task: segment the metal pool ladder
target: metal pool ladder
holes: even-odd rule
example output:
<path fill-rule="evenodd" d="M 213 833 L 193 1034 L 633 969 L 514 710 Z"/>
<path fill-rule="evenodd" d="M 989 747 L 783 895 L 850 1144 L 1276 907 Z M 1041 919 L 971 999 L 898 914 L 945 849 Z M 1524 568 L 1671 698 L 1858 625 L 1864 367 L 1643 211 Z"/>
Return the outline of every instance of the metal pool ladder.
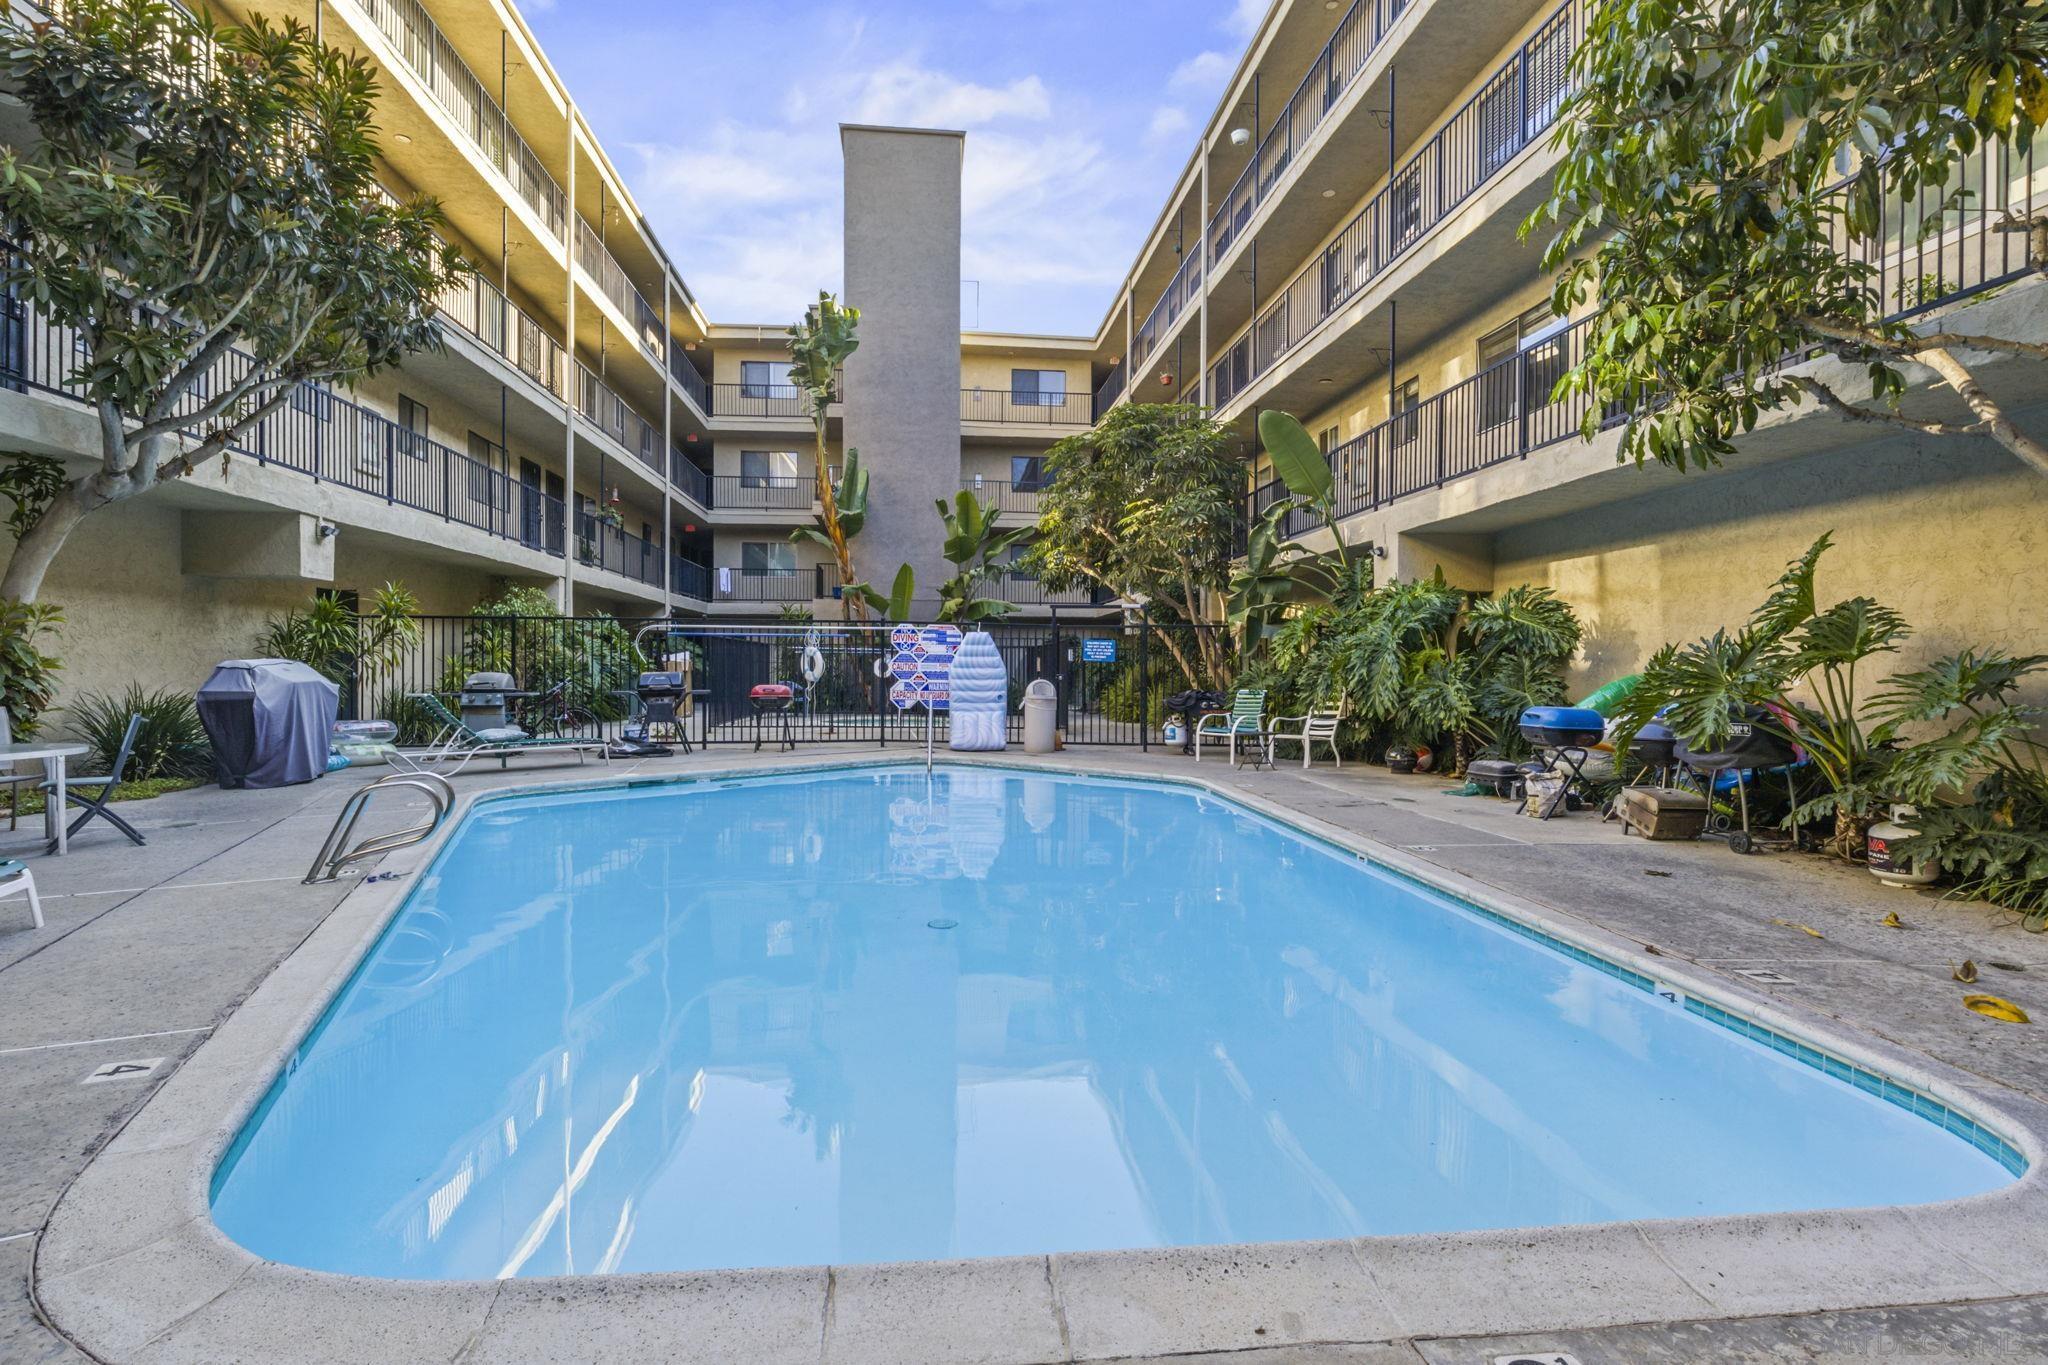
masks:
<path fill-rule="evenodd" d="M 307 885 L 335 880 L 340 869 L 350 863 L 417 844 L 434 834 L 454 805 L 454 790 L 446 778 L 434 773 L 391 773 L 357 790 L 347 799 L 302 883 Z M 350 848 L 345 847 L 370 799 L 380 790 L 410 787 L 426 792 L 434 808 L 433 813 L 425 822 L 386 834 L 373 836 Z"/>

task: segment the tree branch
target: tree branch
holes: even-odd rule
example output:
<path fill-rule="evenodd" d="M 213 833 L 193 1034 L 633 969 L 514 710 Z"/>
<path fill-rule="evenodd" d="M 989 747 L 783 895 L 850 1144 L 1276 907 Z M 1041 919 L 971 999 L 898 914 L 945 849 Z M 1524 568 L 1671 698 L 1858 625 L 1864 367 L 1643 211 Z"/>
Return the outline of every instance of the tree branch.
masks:
<path fill-rule="evenodd" d="M 1971 372 L 1946 349 L 1933 347 L 1919 357 L 1944 380 L 1979 418 L 1982 431 L 2042 475 L 2048 477 L 2048 445 L 2022 432 L 1997 402 L 1982 387 Z"/>
<path fill-rule="evenodd" d="M 197 444 L 154 467 L 152 481 L 163 481 L 188 476 L 199 464 L 228 449 L 235 438 L 276 411 L 289 401 L 294 384 L 273 395 L 242 421 L 230 427 L 218 428 Z"/>
<path fill-rule="evenodd" d="M 1813 396 L 1824 406 L 1844 420 L 1890 426 L 1926 435 L 1947 436 L 1964 436 L 1989 434 L 1981 423 L 1962 425 L 1910 418 L 1898 413 L 1856 405 L 1849 402 L 1824 383 L 1809 376 L 1791 376 L 1792 382 Z"/>

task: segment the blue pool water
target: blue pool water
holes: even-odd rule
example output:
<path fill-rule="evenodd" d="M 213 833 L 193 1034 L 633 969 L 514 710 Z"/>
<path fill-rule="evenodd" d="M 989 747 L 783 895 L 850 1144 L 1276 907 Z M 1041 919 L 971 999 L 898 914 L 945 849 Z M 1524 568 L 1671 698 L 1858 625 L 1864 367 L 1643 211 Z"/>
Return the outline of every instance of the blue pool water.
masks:
<path fill-rule="evenodd" d="M 239 1141 L 215 1182 L 214 1217 L 252 1252 L 307 1267 L 385 1276 L 455 1278 L 876 1261 L 1429 1231 L 1930 1201 L 1987 1191 L 2012 1179 L 2001 1162 L 1923 1117 L 1339 851 L 1189 789 L 980 769 L 894 768 L 488 802 L 458 832 Z"/>

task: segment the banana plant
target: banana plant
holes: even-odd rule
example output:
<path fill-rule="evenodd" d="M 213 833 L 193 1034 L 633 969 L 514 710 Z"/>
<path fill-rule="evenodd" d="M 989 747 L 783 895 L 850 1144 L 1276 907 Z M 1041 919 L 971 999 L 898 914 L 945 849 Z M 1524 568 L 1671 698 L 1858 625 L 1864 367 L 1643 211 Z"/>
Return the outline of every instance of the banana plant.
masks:
<path fill-rule="evenodd" d="M 1335 511 L 1335 482 L 1328 459 L 1298 419 L 1285 412 L 1261 412 L 1257 428 L 1267 456 L 1289 496 L 1269 506 L 1249 528 L 1245 564 L 1233 574 L 1229 590 L 1229 617 L 1244 647 L 1252 648 L 1264 641 L 1293 606 L 1329 603 L 1351 577 L 1349 557 Z M 1285 518 L 1301 507 L 1313 507 L 1336 541 L 1333 551 L 1312 551 L 1289 540 L 1284 531 Z"/>
<path fill-rule="evenodd" d="M 815 427 L 815 473 L 823 539 L 834 553 L 842 589 L 857 583 L 849 542 L 850 537 L 830 475 L 827 442 L 829 407 L 838 398 L 842 366 L 858 347 L 859 309 L 841 305 L 830 292 L 821 291 L 817 301 L 808 308 L 803 322 L 788 329 L 791 382 L 803 396 Z M 842 590 L 842 605 L 850 620 L 861 616 L 863 598 Z M 865 480 L 859 486 L 861 519 L 865 511 Z M 849 472 L 854 465 L 849 451 Z"/>
<path fill-rule="evenodd" d="M 868 508 L 869 474 L 861 464 L 858 449 L 848 448 L 839 481 L 831 487 L 841 536 L 849 542 L 861 533 Z M 836 548 L 821 512 L 817 525 L 794 529 L 789 536 L 792 542 L 812 542 L 830 549 Z"/>
<path fill-rule="evenodd" d="M 893 581 L 890 593 L 885 596 L 864 581 L 850 585 L 845 591 L 858 595 L 865 606 L 874 611 L 884 622 L 899 623 L 910 620 L 915 586 L 914 567 L 907 563 L 900 566 Z"/>
<path fill-rule="evenodd" d="M 1002 617 L 1018 609 L 1012 602 L 979 596 L 981 588 L 1002 571 L 996 557 L 1029 537 L 1033 528 L 1026 527 L 1003 531 L 997 529 L 998 510 L 983 506 L 970 489 L 961 489 L 950 506 L 943 498 L 934 502 L 947 530 L 942 552 L 955 567 L 955 575 L 940 585 L 940 622 L 969 623 Z"/>

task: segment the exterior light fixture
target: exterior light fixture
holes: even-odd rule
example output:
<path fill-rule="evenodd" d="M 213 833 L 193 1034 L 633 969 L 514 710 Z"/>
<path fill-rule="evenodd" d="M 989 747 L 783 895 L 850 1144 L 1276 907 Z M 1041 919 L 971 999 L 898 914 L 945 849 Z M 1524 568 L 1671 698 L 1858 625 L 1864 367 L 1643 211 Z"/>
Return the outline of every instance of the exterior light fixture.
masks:
<path fill-rule="evenodd" d="M 1328 199 L 1336 197 L 1336 190 L 1327 188 L 1321 191 L 1321 197 Z"/>
<path fill-rule="evenodd" d="M 1233 146 L 1242 147 L 1247 146 L 1251 140 L 1250 129 L 1239 127 L 1230 130 L 1229 139 Z"/>
<path fill-rule="evenodd" d="M 409 145 L 413 142 L 413 138 L 408 134 L 402 132 L 398 132 L 393 135 L 396 142 Z"/>

